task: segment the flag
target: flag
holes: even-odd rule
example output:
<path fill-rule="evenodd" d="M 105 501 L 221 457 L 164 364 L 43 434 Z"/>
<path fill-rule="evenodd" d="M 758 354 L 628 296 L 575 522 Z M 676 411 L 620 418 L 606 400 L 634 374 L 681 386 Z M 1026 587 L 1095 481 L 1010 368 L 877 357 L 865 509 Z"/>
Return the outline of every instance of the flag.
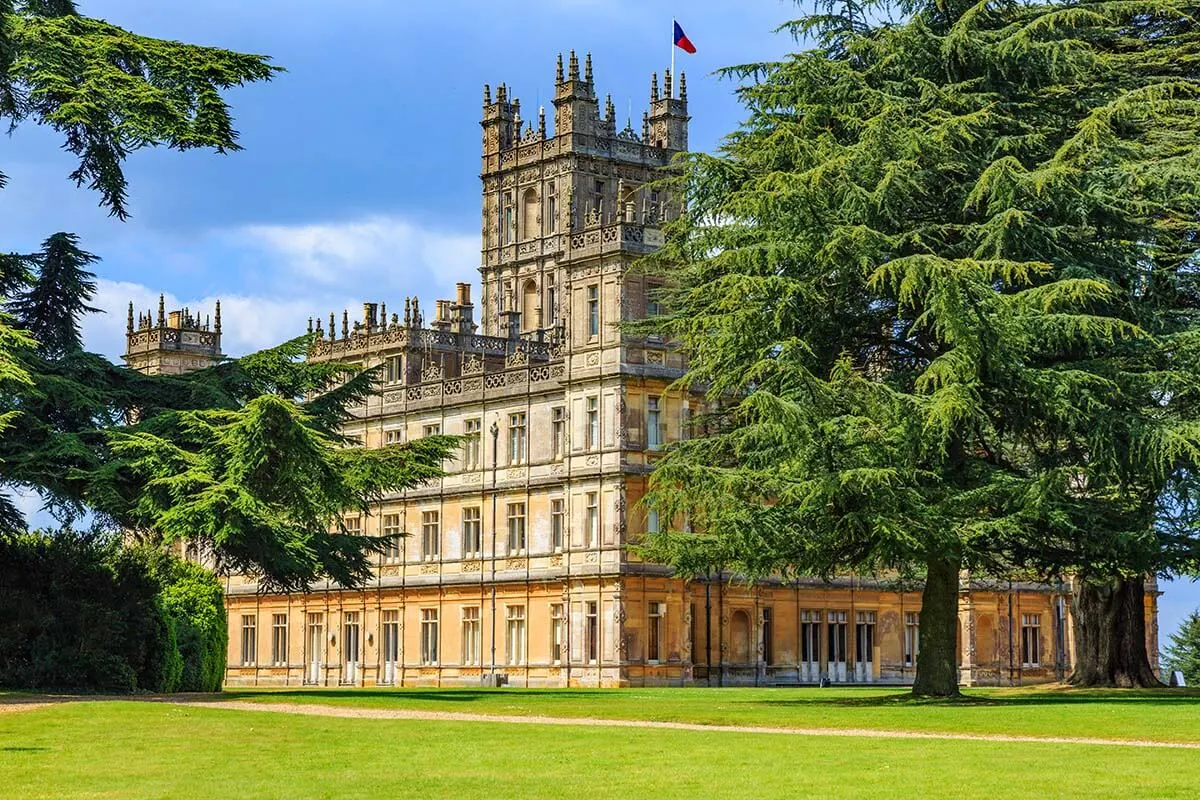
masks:
<path fill-rule="evenodd" d="M 690 54 L 696 53 L 696 48 L 684 32 L 678 22 L 674 22 L 674 45 L 679 48 Z"/>

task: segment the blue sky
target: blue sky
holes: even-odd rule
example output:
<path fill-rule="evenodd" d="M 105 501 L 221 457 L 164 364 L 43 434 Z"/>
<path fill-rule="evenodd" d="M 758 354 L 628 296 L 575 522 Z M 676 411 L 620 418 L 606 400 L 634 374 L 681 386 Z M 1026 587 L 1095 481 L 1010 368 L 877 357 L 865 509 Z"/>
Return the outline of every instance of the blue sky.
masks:
<path fill-rule="evenodd" d="M 288 71 L 271 82 L 229 92 L 245 151 L 224 157 L 198 152 L 142 151 L 129 161 L 133 219 L 120 224 L 96 205 L 98 198 L 65 180 L 73 164 L 49 132 L 26 126 L 4 141 L 2 161 L 11 183 L 0 195 L 0 239 L 5 250 L 30 250 L 50 232 L 78 232 L 86 248 L 102 257 L 97 305 L 110 313 L 87 321 L 88 347 L 115 357 L 122 347 L 126 302 L 148 310 L 165 291 L 169 304 L 207 311 L 218 296 L 223 301 L 226 350 L 235 356 L 302 332 L 309 318 L 374 300 L 399 308 L 404 295 L 419 295 L 424 303 L 450 295 L 455 281 L 476 279 L 478 261 L 480 108 L 483 84 L 506 82 L 529 118 L 552 96 L 555 54 L 569 50 L 592 51 L 598 91 L 611 93 L 619 114 L 631 109 L 636 129 L 648 97 L 650 73 L 670 65 L 672 16 L 677 16 L 699 53 L 677 55 L 677 66 L 688 72 L 692 148 L 709 151 L 741 118 L 730 85 L 711 74 L 720 66 L 771 59 L 793 49 L 788 37 L 771 33 L 796 8 L 787 0 L 527 0 L 520 4 L 471 0 L 359 0 L 351 5 L 320 0 L 196 0 L 187 4 L 155 0 L 81 0 L 81 11 L 143 34 L 270 55 Z M 1163 599 L 1162 628 L 1167 633 L 1200 601 L 1200 585 L 1172 584 Z"/>

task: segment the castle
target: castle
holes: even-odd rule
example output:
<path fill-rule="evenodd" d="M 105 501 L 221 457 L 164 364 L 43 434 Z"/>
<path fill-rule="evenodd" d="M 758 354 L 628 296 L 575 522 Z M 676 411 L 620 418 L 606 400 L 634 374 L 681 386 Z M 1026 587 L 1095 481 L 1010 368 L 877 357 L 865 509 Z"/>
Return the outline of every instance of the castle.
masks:
<path fill-rule="evenodd" d="M 617 326 L 656 313 L 656 285 L 630 265 L 662 243 L 661 223 L 678 213 L 678 200 L 652 183 L 659 170 L 686 148 L 689 118 L 685 76 L 653 78 L 640 132 L 619 124 L 610 98 L 601 110 L 589 55 L 582 70 L 574 53 L 557 63 L 552 131 L 541 108 L 535 124 L 522 121 L 520 103 L 503 84 L 483 91 L 481 292 L 476 307 L 469 284 L 458 284 L 454 299 L 438 300 L 428 323 L 418 301 L 409 298 L 389 316 L 385 303 L 364 302 L 360 320 L 345 311 L 308 324 L 316 337 L 309 357 L 383 367 L 383 383 L 345 430 L 371 447 L 443 432 L 464 435 L 467 443 L 442 480 L 385 499 L 370 515 L 347 517 L 346 529 L 394 536 L 369 585 L 354 591 L 323 583 L 305 594 L 271 595 L 239 576 L 226 577 L 230 635 L 226 679 L 229 685 L 458 685 L 597 686 L 846 682 L 910 682 L 920 645 L 920 593 L 883 581 L 855 577 L 748 585 L 721 575 L 690 582 L 640 558 L 626 546 L 664 523 L 638 504 L 660 451 L 689 434 L 703 398 L 666 390 L 686 366 L 671 344 Z M 1006 684 L 1061 679 L 1071 668 L 1070 596 L 1065 587 L 964 581 L 960 596 L 959 655 L 962 684 Z M 160 304 L 156 326 L 147 314 L 129 329 L 128 364 L 152 372 L 200 367 L 220 359 L 220 315 L 211 329 L 184 311 L 165 318 Z M 1148 639 L 1157 658 L 1154 594 L 1150 593 Z"/>

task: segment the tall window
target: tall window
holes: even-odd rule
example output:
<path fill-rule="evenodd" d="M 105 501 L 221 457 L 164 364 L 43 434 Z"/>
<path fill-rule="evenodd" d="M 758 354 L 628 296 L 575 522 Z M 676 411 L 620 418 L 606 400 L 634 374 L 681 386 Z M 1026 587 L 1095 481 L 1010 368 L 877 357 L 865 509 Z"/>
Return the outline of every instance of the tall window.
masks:
<path fill-rule="evenodd" d="M 763 652 L 762 657 L 764 662 L 769 665 L 773 662 L 773 611 L 771 607 L 762 608 L 762 632 Z"/>
<path fill-rule="evenodd" d="M 252 615 L 242 615 L 241 622 L 241 666 L 254 666 L 256 662 L 257 645 L 256 632 L 256 618 Z"/>
<path fill-rule="evenodd" d="M 439 659 L 438 610 L 434 608 L 421 609 L 421 649 L 420 656 L 422 665 L 436 665 Z"/>
<path fill-rule="evenodd" d="M 591 285 L 587 287 L 587 315 L 588 337 L 598 337 L 600 330 L 599 291 L 598 285 Z"/>
<path fill-rule="evenodd" d="M 543 316 L 544 322 L 544 327 L 551 328 L 557 326 L 557 292 L 554 274 L 550 273 L 545 276 L 546 294 L 546 300 L 545 311 Z"/>
<path fill-rule="evenodd" d="M 524 464 L 527 460 L 526 414 L 523 412 L 509 414 L 509 465 L 515 465 Z"/>
<path fill-rule="evenodd" d="M 820 659 L 821 621 L 820 623 L 821 612 L 814 610 L 804 610 L 801 616 L 801 661 L 806 664 L 817 664 Z"/>
<path fill-rule="evenodd" d="M 425 561 L 436 560 L 440 555 L 440 512 L 435 510 L 422 512 L 422 556 Z"/>
<path fill-rule="evenodd" d="M 502 200 L 503 228 L 502 235 L 504 244 L 510 244 L 514 242 L 515 238 L 515 212 L 512 192 L 504 192 Z"/>
<path fill-rule="evenodd" d="M 563 604 L 557 603 L 551 605 L 550 615 L 551 619 L 550 639 L 550 656 L 552 664 L 558 664 L 562 662 L 565 649 L 565 631 L 566 623 Z"/>
<path fill-rule="evenodd" d="M 915 665 L 919 651 L 919 612 L 905 612 L 904 644 L 904 665 L 910 667 Z"/>
<path fill-rule="evenodd" d="M 277 666 L 286 666 L 288 662 L 288 618 L 286 614 L 272 614 L 272 665 Z"/>
<path fill-rule="evenodd" d="M 691 438 L 693 431 L 693 411 L 690 405 L 686 403 L 681 407 L 680 414 L 680 423 L 679 440 L 686 440 Z"/>
<path fill-rule="evenodd" d="M 381 682 L 391 684 L 396 682 L 400 648 L 400 615 L 398 610 L 384 610 L 382 614 L 382 628 L 383 640 L 382 644 L 383 672 Z"/>
<path fill-rule="evenodd" d="M 361 526 L 362 522 L 359 516 L 344 518 L 343 523 L 347 534 L 357 535 L 361 533 Z"/>
<path fill-rule="evenodd" d="M 385 379 L 386 383 L 390 384 L 402 382 L 404 378 L 403 364 L 403 360 L 402 356 L 393 356 L 386 359 L 385 366 Z"/>
<path fill-rule="evenodd" d="M 357 683 L 360 642 L 360 625 L 358 612 L 346 612 L 344 616 L 343 647 L 345 666 L 342 677 L 342 683 Z"/>
<path fill-rule="evenodd" d="M 585 418 L 586 426 L 586 439 L 585 443 L 588 450 L 594 450 L 598 448 L 600 437 L 599 408 L 599 398 L 595 396 L 587 397 L 585 402 L 586 412 Z"/>
<path fill-rule="evenodd" d="M 535 238 L 539 235 L 538 224 L 538 218 L 539 198 L 536 189 L 530 188 L 523 193 L 523 199 L 521 211 L 521 227 L 522 239 L 530 239 Z"/>
<path fill-rule="evenodd" d="M 387 539 L 383 555 L 385 563 L 398 563 L 401 559 L 401 516 L 397 514 L 384 514 L 382 520 L 382 533 Z"/>
<path fill-rule="evenodd" d="M 589 663 L 597 662 L 599 654 L 599 631 L 598 602 L 589 600 L 585 605 L 585 660 Z"/>
<path fill-rule="evenodd" d="M 605 189 L 605 182 L 596 180 L 594 190 L 594 208 L 599 219 L 603 224 L 604 197 Z"/>
<path fill-rule="evenodd" d="M 876 612 L 872 611 L 856 612 L 856 647 L 855 662 L 859 664 L 873 663 L 874 658 L 874 649 L 876 617 Z"/>
<path fill-rule="evenodd" d="M 552 549 L 560 552 L 563 548 L 565 535 L 564 512 L 564 501 L 561 499 L 551 499 L 551 523 Z"/>
<path fill-rule="evenodd" d="M 663 624 L 666 608 L 666 603 L 652 602 L 649 606 L 649 615 L 647 637 L 647 660 L 651 662 L 657 662 L 661 660 L 661 655 Z"/>
<path fill-rule="evenodd" d="M 526 550 L 526 528 L 525 503 L 519 503 L 508 503 L 507 508 L 508 540 L 508 549 L 510 553 L 520 553 Z"/>
<path fill-rule="evenodd" d="M 478 665 L 480 661 L 481 646 L 480 607 L 463 607 L 462 612 L 462 664 L 467 665 Z"/>
<path fill-rule="evenodd" d="M 661 285 L 648 284 L 646 290 L 646 309 L 647 317 L 655 317 L 663 314 L 663 308 L 659 300 L 659 294 L 663 288 Z"/>
<path fill-rule="evenodd" d="M 658 533 L 660 530 L 660 520 L 658 511 L 653 508 L 649 508 L 646 513 L 646 527 L 648 533 Z"/>
<path fill-rule="evenodd" d="M 827 616 L 828 622 L 827 630 L 828 636 L 828 660 L 830 664 L 846 662 L 847 658 L 847 611 L 830 611 Z"/>
<path fill-rule="evenodd" d="M 468 471 L 474 471 L 480 469 L 481 437 L 481 419 L 475 418 L 464 421 L 464 441 L 463 470 Z"/>
<path fill-rule="evenodd" d="M 324 615 L 320 613 L 308 613 L 307 618 L 307 661 L 305 673 L 305 683 L 317 683 L 321 682 L 322 655 L 325 648 L 324 625 Z"/>
<path fill-rule="evenodd" d="M 482 551 L 481 518 L 481 509 L 477 507 L 469 507 L 462 510 L 463 544 L 463 558 L 476 558 L 480 556 Z"/>
<path fill-rule="evenodd" d="M 561 460 L 565 454 L 566 413 L 564 407 L 555 407 L 551 409 L 551 434 L 552 456 L 554 460 Z"/>
<path fill-rule="evenodd" d="M 598 492 L 588 492 L 586 495 L 585 522 L 586 546 L 590 548 L 597 546 L 599 537 L 599 515 Z"/>
<path fill-rule="evenodd" d="M 660 402 L 659 398 L 655 397 L 648 398 L 647 417 L 647 445 L 649 449 L 654 450 L 661 449 L 663 442 L 663 435 L 661 423 Z"/>
<path fill-rule="evenodd" d="M 526 661 L 527 640 L 525 606 L 520 605 L 506 607 L 506 640 L 507 644 L 506 653 L 507 665 L 523 665 Z"/>
<path fill-rule="evenodd" d="M 557 214 L 558 210 L 557 197 L 557 192 L 555 182 L 551 181 L 547 186 L 547 202 L 546 206 L 547 220 L 547 228 L 550 233 L 556 232 L 557 228 Z"/>
<path fill-rule="evenodd" d="M 1041 662 L 1040 614 L 1022 614 L 1022 666 L 1033 667 L 1039 666 Z"/>

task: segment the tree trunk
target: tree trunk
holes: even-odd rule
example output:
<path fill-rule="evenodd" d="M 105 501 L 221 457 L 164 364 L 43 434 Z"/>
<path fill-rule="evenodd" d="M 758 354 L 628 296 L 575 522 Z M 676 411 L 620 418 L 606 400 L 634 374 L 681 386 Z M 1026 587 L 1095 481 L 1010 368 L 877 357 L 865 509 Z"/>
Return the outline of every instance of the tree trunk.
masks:
<path fill-rule="evenodd" d="M 1087 687 L 1153 687 L 1162 685 L 1150 667 L 1146 644 L 1144 580 L 1138 578 L 1111 578 L 1105 581 L 1073 579 L 1073 628 L 1075 640 L 1075 657 L 1074 670 L 1068 681 L 1071 685 Z"/>
<path fill-rule="evenodd" d="M 919 623 L 920 645 L 917 660 L 917 671 L 912 691 L 914 696 L 929 697 L 951 697 L 959 695 L 956 651 L 960 558 L 956 556 L 930 557 L 927 563 L 927 575 L 923 592 Z"/>

